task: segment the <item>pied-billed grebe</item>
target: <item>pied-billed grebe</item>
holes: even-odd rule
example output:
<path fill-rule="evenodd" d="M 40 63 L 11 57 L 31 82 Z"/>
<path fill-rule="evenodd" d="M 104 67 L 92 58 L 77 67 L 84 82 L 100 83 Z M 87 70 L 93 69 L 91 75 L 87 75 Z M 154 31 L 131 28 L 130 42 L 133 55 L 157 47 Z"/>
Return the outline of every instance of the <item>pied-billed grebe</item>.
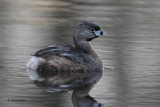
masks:
<path fill-rule="evenodd" d="M 102 62 L 100 58 L 96 53 L 91 46 L 89 42 L 93 39 L 102 36 L 103 36 L 107 34 L 101 30 L 99 26 L 93 23 L 87 22 L 81 22 L 77 27 L 74 33 L 73 38 L 75 46 L 75 47 L 66 44 L 52 45 L 40 50 L 33 55 L 27 64 L 27 72 L 29 75 L 30 79 L 34 81 L 35 84 L 39 86 L 44 88 L 48 91 L 55 92 L 63 92 L 71 90 L 77 90 L 85 87 L 92 86 L 101 78 L 103 71 L 103 66 Z"/>

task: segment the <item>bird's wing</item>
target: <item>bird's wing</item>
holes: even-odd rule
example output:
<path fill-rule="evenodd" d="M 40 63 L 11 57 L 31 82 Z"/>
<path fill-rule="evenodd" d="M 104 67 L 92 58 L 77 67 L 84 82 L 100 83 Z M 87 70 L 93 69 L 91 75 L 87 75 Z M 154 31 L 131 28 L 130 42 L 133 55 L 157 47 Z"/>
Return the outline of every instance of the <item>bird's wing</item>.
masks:
<path fill-rule="evenodd" d="M 47 90 L 52 91 L 66 91 L 71 90 L 77 87 L 80 87 L 86 84 L 85 81 L 86 77 L 87 79 L 89 75 L 89 72 L 86 71 L 90 71 L 90 64 L 88 63 L 91 63 L 93 59 L 88 55 L 85 54 L 73 47 L 66 45 L 63 45 L 59 46 L 50 46 L 39 51 L 34 55 L 36 56 L 45 59 L 39 66 L 37 70 L 38 74 L 45 80 L 41 81 L 35 81 L 37 82 L 36 84 L 40 86 L 47 87 Z"/>

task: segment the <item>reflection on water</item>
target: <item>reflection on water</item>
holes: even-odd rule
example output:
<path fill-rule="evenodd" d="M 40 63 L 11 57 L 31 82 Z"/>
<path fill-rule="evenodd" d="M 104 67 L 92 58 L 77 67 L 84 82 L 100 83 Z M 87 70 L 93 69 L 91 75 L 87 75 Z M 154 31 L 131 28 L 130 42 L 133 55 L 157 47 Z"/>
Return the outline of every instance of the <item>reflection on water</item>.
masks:
<path fill-rule="evenodd" d="M 72 39 L 73 30 L 76 24 L 83 21 L 91 21 L 96 23 L 102 27 L 109 35 L 105 38 L 100 38 L 92 42 L 92 44 L 101 57 L 104 63 L 104 73 L 102 78 L 91 91 L 90 95 L 100 103 L 104 104 L 105 107 L 158 107 L 160 102 L 160 61 L 160 30 L 160 4 L 159 0 L 134 0 L 130 1 L 124 0 L 88 0 L 90 1 L 82 0 L 70 0 L 66 1 L 62 0 L 22 0 L 1 0 L 0 3 L 0 78 L 0 103 L 2 107 L 52 107 L 72 107 L 71 97 L 73 93 L 47 93 L 37 87 L 30 82 L 25 71 L 25 66 L 29 56 L 42 47 L 53 44 L 56 42 L 65 42 L 73 44 Z M 89 100 L 94 102 L 89 96 Z M 16 101 L 10 101 L 12 100 L 18 100 Z"/>
<path fill-rule="evenodd" d="M 79 91 L 74 91 L 73 90 L 72 98 L 72 102 L 74 107 L 104 107 L 104 104 L 98 103 L 94 98 L 89 95 L 85 95 L 81 92 L 80 91 L 83 91 L 81 90 Z"/>

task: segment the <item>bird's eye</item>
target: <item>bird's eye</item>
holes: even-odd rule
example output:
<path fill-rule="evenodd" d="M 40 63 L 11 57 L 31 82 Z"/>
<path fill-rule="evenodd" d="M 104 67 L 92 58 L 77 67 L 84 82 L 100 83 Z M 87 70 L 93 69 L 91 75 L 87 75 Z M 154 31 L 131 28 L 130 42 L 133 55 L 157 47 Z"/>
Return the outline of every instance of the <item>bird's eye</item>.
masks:
<path fill-rule="evenodd" d="M 96 30 L 93 28 L 91 28 L 90 31 L 93 32 Z"/>

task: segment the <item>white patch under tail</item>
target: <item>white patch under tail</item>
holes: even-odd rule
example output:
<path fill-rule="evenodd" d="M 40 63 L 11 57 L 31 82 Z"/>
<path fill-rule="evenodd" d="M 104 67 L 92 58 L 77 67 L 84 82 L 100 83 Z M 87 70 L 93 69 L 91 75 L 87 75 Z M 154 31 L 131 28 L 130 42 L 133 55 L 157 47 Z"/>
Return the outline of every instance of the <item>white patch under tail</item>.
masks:
<path fill-rule="evenodd" d="M 43 59 L 39 57 L 33 56 L 32 56 L 28 62 L 27 65 L 27 72 L 31 80 L 38 80 L 39 78 L 39 76 L 37 72 L 37 69 L 39 65 Z"/>

